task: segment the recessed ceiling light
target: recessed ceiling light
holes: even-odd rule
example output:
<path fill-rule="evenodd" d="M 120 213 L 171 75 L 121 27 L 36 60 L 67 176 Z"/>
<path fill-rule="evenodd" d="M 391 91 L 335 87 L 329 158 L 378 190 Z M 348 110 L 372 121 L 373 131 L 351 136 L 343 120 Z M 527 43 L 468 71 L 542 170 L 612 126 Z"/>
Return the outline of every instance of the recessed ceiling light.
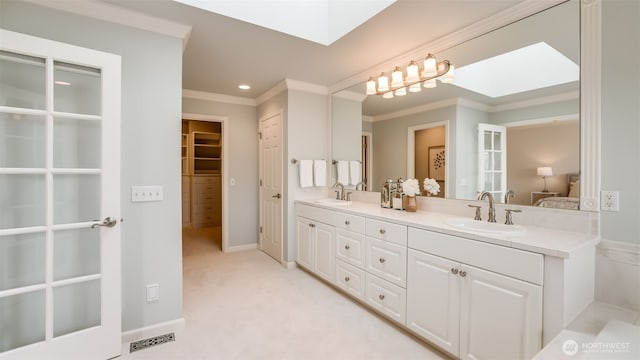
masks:
<path fill-rule="evenodd" d="M 60 85 L 68 86 L 72 84 L 71 83 L 64 81 L 54 81 L 55 84 Z"/>
<path fill-rule="evenodd" d="M 251 89 L 251 86 L 244 84 L 242 84 L 238 86 L 238 88 L 243 90 L 247 90 Z"/>

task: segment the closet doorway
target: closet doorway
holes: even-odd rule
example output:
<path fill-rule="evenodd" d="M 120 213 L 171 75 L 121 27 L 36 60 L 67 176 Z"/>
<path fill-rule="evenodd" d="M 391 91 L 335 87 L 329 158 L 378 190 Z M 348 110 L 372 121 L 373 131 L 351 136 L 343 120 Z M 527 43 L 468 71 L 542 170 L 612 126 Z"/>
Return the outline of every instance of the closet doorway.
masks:
<path fill-rule="evenodd" d="M 223 129 L 224 123 L 223 119 L 211 117 L 196 116 L 184 114 L 182 121 L 181 145 L 182 167 L 182 214 L 183 238 L 189 238 L 188 242 L 183 241 L 183 246 L 196 246 L 200 249 L 210 249 L 214 251 L 224 251 L 225 246 L 223 226 L 224 213 L 223 208 L 224 135 Z M 193 244 L 197 241 L 201 244 Z"/>

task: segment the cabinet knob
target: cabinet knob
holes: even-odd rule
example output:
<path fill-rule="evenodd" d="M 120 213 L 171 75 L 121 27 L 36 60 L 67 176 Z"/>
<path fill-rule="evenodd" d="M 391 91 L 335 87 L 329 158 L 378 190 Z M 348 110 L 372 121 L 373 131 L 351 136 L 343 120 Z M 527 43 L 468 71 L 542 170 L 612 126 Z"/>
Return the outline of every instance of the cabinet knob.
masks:
<path fill-rule="evenodd" d="M 379 258 L 379 262 L 381 263 L 385 263 L 386 259 L 385 261 L 385 258 Z"/>
<path fill-rule="evenodd" d="M 464 271 L 460 271 L 459 275 L 462 277 L 466 277 L 467 274 L 466 271 L 462 270 Z"/>
<path fill-rule="evenodd" d="M 347 275 L 344 279 L 346 283 L 347 282 L 351 280 L 350 279 Z"/>
<path fill-rule="evenodd" d="M 350 247 L 348 244 L 343 247 L 347 250 L 351 249 L 350 248 Z"/>
<path fill-rule="evenodd" d="M 310 227 L 314 228 L 316 225 L 312 223 L 310 223 L 309 226 Z"/>
<path fill-rule="evenodd" d="M 382 294 L 380 294 L 379 297 L 380 300 L 384 300 L 385 296 Z"/>
<path fill-rule="evenodd" d="M 459 270 L 455 268 L 451 268 L 451 273 L 455 275 L 456 274 L 458 274 Z"/>
<path fill-rule="evenodd" d="M 350 221 L 349 220 L 345 220 L 344 224 L 345 222 L 345 225 L 350 225 Z"/>
<path fill-rule="evenodd" d="M 380 229 L 379 233 L 380 232 L 381 235 L 382 233 L 384 235 L 386 233 L 385 229 Z"/>

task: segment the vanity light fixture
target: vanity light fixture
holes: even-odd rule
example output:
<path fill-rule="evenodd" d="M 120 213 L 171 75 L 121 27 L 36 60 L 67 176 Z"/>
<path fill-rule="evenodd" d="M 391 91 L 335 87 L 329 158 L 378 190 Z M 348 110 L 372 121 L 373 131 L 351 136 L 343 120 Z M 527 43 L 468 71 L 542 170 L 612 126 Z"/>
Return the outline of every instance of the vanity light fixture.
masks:
<path fill-rule="evenodd" d="M 437 86 L 436 79 L 439 79 L 443 83 L 452 83 L 454 80 L 454 66 L 447 60 L 438 62 L 431 53 L 422 61 L 423 66 L 421 70 L 418 62 L 412 60 L 404 70 L 400 67 L 396 67 L 391 73 L 391 83 L 388 75 L 383 72 L 377 79 L 370 77 L 366 84 L 366 95 L 382 95 L 386 99 L 396 96 L 403 96 L 407 94 L 407 87 L 410 92 L 417 92 L 421 91 L 421 83 L 426 88 L 433 88 Z"/>
<path fill-rule="evenodd" d="M 547 187 L 547 178 L 553 175 L 552 167 L 538 167 L 537 170 L 537 176 L 541 176 L 543 178 L 544 182 L 544 188 L 541 192 L 549 192 L 548 188 Z"/>

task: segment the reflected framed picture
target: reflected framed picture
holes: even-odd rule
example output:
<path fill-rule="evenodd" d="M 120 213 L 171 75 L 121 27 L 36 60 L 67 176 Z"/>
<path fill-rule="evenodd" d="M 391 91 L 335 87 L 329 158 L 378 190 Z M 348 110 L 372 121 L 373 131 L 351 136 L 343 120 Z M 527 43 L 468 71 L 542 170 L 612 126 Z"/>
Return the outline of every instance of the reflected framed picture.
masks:
<path fill-rule="evenodd" d="M 445 146 L 434 146 L 428 148 L 428 161 L 429 165 L 428 174 L 429 178 L 433 178 L 437 181 L 445 181 Z"/>

